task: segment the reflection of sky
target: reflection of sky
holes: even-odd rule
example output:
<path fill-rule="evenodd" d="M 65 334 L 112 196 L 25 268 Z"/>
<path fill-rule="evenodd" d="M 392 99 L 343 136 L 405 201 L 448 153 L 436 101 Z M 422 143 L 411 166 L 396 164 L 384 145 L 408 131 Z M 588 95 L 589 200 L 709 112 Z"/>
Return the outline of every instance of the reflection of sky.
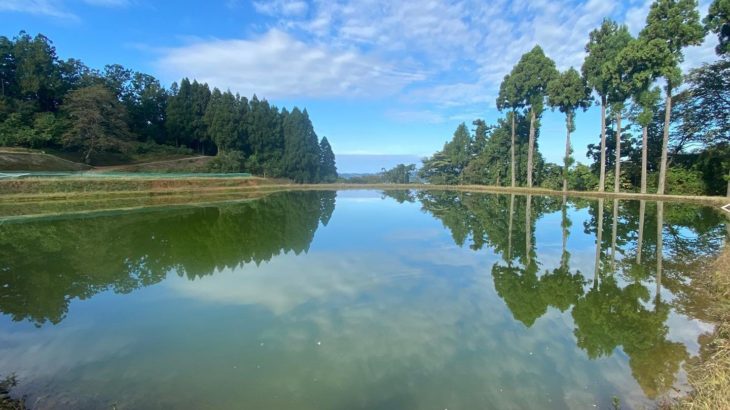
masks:
<path fill-rule="evenodd" d="M 50 393 L 39 402 L 39 408 L 51 408 L 79 396 L 89 407 L 107 406 L 114 401 L 131 407 L 222 408 L 528 408 L 567 408 L 608 407 L 613 396 L 620 396 L 624 405 L 637 407 L 648 403 L 631 375 L 627 356 L 619 349 L 611 356 L 591 361 L 576 344 L 570 310 L 562 313 L 552 307 L 529 328 L 518 322 L 496 292 L 489 269 L 502 258 L 486 248 L 476 252 L 456 246 L 440 221 L 423 212 L 419 203 L 399 203 L 371 192 L 339 194 L 337 207 L 327 227 L 319 228 L 307 254 L 284 254 L 267 262 L 228 269 L 191 281 L 171 273 L 165 282 L 125 295 L 103 293 L 71 304 L 67 318 L 60 325 L 37 328 L 25 323 L 10 323 L 4 316 L 0 322 L 0 369 L 18 372 L 26 392 Z M 536 225 L 537 250 L 542 270 L 558 267 L 562 242 L 559 212 L 544 216 Z M 572 268 L 592 277 L 595 246 L 593 237 L 582 232 L 586 209 L 570 213 L 573 224 L 568 244 Z M 693 354 L 697 352 L 697 335 L 709 327 L 680 315 L 669 316 L 669 339 L 684 342 Z"/>

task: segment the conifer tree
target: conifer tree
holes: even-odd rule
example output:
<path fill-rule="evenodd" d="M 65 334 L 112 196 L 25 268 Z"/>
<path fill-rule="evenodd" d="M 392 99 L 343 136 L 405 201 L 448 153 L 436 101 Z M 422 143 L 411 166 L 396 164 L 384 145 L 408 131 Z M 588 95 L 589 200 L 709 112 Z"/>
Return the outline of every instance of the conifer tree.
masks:
<path fill-rule="evenodd" d="M 567 191 L 567 185 L 568 172 L 572 162 L 570 137 L 575 128 L 574 115 L 578 109 L 586 110 L 591 105 L 590 90 L 586 85 L 585 81 L 575 69 L 571 67 L 570 69 L 560 74 L 548 84 L 548 104 L 554 108 L 558 108 L 566 117 L 566 128 L 567 132 L 563 174 L 563 192 Z"/>
<path fill-rule="evenodd" d="M 704 29 L 700 23 L 697 0 L 656 0 L 650 7 L 645 28 L 640 32 L 640 37 L 647 41 L 658 40 L 665 42 L 670 53 L 674 56 L 674 60 L 666 60 L 670 63 L 661 68 L 662 74 L 666 81 L 665 115 L 658 187 L 658 194 L 664 194 L 667 170 L 667 161 L 672 102 L 672 92 L 681 83 L 681 72 L 679 65 L 683 60 L 683 48 L 692 45 L 700 45 L 704 37 Z"/>
<path fill-rule="evenodd" d="M 606 160 L 606 109 L 609 103 L 608 98 L 612 88 L 611 81 L 607 66 L 613 62 L 618 54 L 631 40 L 631 36 L 626 25 L 620 25 L 609 19 L 605 19 L 600 27 L 591 32 L 585 50 L 588 54 L 582 67 L 582 73 L 588 84 L 599 95 L 601 104 L 601 121 L 600 172 L 598 189 L 601 193 L 605 190 Z"/>
<path fill-rule="evenodd" d="M 530 127 L 528 145 L 527 168 L 527 188 L 533 187 L 534 157 L 536 130 L 539 126 L 539 120 L 544 109 L 548 83 L 558 75 L 554 62 L 546 56 L 540 46 L 535 46 L 531 51 L 523 55 L 510 74 L 510 78 L 517 86 L 517 96 L 522 105 L 529 109 Z"/>
<path fill-rule="evenodd" d="M 325 182 L 329 183 L 337 181 L 337 170 L 335 160 L 335 156 L 329 143 L 326 137 L 323 137 L 320 143 L 320 149 L 319 182 Z"/>

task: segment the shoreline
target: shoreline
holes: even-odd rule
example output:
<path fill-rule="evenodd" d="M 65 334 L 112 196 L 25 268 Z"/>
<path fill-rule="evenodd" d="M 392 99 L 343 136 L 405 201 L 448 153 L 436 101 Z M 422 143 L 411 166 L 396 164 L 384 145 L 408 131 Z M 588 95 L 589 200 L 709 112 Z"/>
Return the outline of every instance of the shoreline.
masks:
<path fill-rule="evenodd" d="M 326 184 L 298 184 L 276 180 L 271 180 L 255 177 L 227 178 L 208 177 L 203 175 L 178 179 L 149 177 L 132 178 L 126 177 L 112 177 L 100 179 L 95 177 L 77 178 L 33 178 L 13 180 L 0 180 L 0 203 L 19 202 L 76 200 L 81 198 L 94 199 L 100 197 L 146 197 L 191 193 L 200 194 L 204 193 L 233 194 L 238 192 L 296 190 L 423 190 L 443 190 L 508 194 L 562 196 L 594 198 L 692 203 L 722 207 L 730 202 L 730 198 L 721 196 L 701 196 L 644 194 L 631 192 L 561 191 L 542 188 L 510 187 L 478 185 L 385 184 L 330 183 Z"/>

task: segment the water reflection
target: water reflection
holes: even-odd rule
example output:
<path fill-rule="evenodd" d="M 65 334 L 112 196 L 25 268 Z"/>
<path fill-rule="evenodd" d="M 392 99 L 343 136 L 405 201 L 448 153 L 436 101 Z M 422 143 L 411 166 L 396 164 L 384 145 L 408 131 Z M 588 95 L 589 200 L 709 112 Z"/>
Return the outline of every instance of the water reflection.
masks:
<path fill-rule="evenodd" d="M 0 310 L 17 321 L 28 319 L 40 325 L 46 322 L 58 323 L 64 319 L 70 302 L 75 299 L 87 299 L 100 292 L 111 290 L 118 293 L 129 293 L 139 288 L 158 283 L 171 271 L 191 279 L 208 275 L 218 270 L 248 263 L 260 264 L 282 253 L 291 252 L 298 254 L 307 250 L 320 223 L 327 225 L 335 206 L 335 192 L 295 192 L 285 195 L 274 195 L 248 203 L 170 211 L 141 212 L 99 217 L 45 220 L 0 224 Z"/>
<path fill-rule="evenodd" d="M 683 299 L 683 292 L 691 292 L 686 277 L 703 257 L 715 255 L 723 243 L 722 218 L 711 210 L 685 205 L 673 205 L 665 226 L 664 202 L 655 203 L 656 236 L 644 237 L 646 201 L 639 201 L 639 213 L 632 208 L 637 204 L 612 200 L 612 214 L 604 213 L 604 199 L 591 202 L 577 200 L 572 206 L 579 208 L 588 207 L 591 217 L 584 225 L 586 233 L 594 233 L 596 240 L 594 273 L 591 281 L 579 271 L 570 271 L 570 255 L 566 248 L 568 229 L 571 225 L 565 197 L 560 206 L 551 198 L 538 198 L 535 212 L 531 211 L 531 195 L 524 198 L 525 214 L 524 236 L 518 233 L 517 238 L 525 237 L 524 250 L 513 260 L 510 246 L 505 253 L 501 238 L 506 238 L 511 246 L 513 234 L 511 222 L 506 233 L 499 222 L 512 218 L 512 199 L 509 207 L 503 203 L 507 197 L 470 195 L 466 197 L 453 193 L 421 193 L 422 207 L 443 220 L 460 245 L 470 236 L 472 249 L 480 249 L 485 242 L 504 257 L 505 263 L 493 265 L 491 272 L 495 288 L 516 320 L 530 327 L 552 307 L 562 311 L 570 310 L 574 321 L 576 343 L 592 359 L 609 356 L 619 348 L 628 356 L 632 374 L 648 398 L 655 398 L 666 392 L 674 385 L 680 364 L 690 356 L 683 343 L 669 341 L 667 321 L 672 304 L 661 301 L 662 284 L 670 288 L 672 298 Z M 558 205 L 561 211 L 562 249 L 559 268 L 540 274 L 533 241 L 534 224 L 543 214 L 553 212 Z M 672 278 L 663 277 L 664 258 L 672 268 Z M 604 238 L 603 232 L 606 221 L 612 226 L 610 240 Z M 654 271 L 655 290 L 652 295 L 647 280 Z M 645 249 L 655 249 L 653 258 L 641 259 Z M 635 252 L 635 258 L 622 258 L 617 252 Z M 665 235 L 670 249 L 668 257 L 664 250 Z M 510 218 L 505 218 L 500 212 L 510 208 Z"/>
<path fill-rule="evenodd" d="M 702 309 L 687 276 L 722 247 L 725 233 L 722 217 L 708 208 L 651 202 L 586 200 L 572 198 L 400 190 L 362 198 L 340 198 L 335 212 L 335 192 L 296 192 L 275 194 L 248 203 L 86 218 L 38 220 L 0 225 L 0 310 L 13 321 L 38 325 L 32 340 L 72 340 L 64 355 L 84 363 L 90 360 L 84 340 L 105 340 L 110 353 L 96 367 L 79 365 L 78 373 L 53 368 L 48 377 L 92 389 L 145 406 L 230 407 L 241 403 L 260 408 L 408 408 L 434 404 L 442 408 L 513 407 L 584 407 L 593 403 L 606 404 L 614 394 L 631 397 L 630 373 L 642 397 L 657 398 L 675 386 L 682 364 L 693 352 L 685 338 L 672 334 L 671 321 L 702 319 Z M 83 331 L 75 339 L 61 332 L 81 314 L 75 301 L 103 299 L 102 293 L 144 293 L 144 288 L 169 290 L 184 301 L 167 302 L 156 294 L 139 312 L 124 304 L 132 319 L 115 321 L 108 328 Z M 53 356 L 15 345 L 16 361 L 8 354 L 0 363 L 3 367 Z M 134 382 L 125 379 L 109 394 L 110 375 L 134 374 Z M 136 401 L 130 392 L 151 391 L 161 402 Z M 121 316 L 108 309 L 98 313 L 103 318 Z M 15 323 L 0 326 L 0 331 L 15 332 Z M 5 354 L 8 337 L 0 340 L 0 350 Z M 217 397 L 192 397 L 194 390 Z"/>

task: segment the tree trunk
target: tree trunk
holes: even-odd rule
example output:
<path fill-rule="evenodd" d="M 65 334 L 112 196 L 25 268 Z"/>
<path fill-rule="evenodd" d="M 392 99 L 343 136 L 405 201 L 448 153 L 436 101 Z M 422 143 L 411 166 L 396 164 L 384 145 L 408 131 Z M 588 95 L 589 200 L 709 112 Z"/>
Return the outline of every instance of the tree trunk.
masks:
<path fill-rule="evenodd" d="M 516 164 L 515 157 L 515 112 L 513 109 L 511 117 L 511 187 L 515 188 L 516 184 L 516 177 L 515 168 Z"/>
<path fill-rule="evenodd" d="M 615 193 L 619 193 L 620 189 L 620 181 L 621 159 L 621 112 L 619 111 L 616 115 L 616 119 L 617 123 L 616 128 L 616 141 L 615 164 L 614 189 Z"/>
<path fill-rule="evenodd" d="M 84 162 L 88 165 L 90 165 L 90 161 L 91 155 L 94 149 L 95 141 L 95 139 L 92 134 L 92 138 L 91 136 L 90 141 L 89 147 L 85 155 Z"/>
<path fill-rule="evenodd" d="M 663 255 L 663 216 L 664 204 L 660 200 L 657 204 L 657 254 L 656 289 L 656 300 L 659 300 L 660 295 L 662 275 Z"/>
<path fill-rule="evenodd" d="M 642 257 L 643 240 L 644 232 L 644 221 L 645 215 L 646 201 L 641 199 L 640 203 L 639 224 L 639 228 L 637 244 L 637 250 L 636 263 L 641 265 Z"/>
<path fill-rule="evenodd" d="M 647 147 L 648 141 L 648 127 L 643 125 L 642 134 L 642 158 L 641 181 L 641 193 L 645 194 L 647 190 L 647 157 L 648 145 Z"/>
<path fill-rule="evenodd" d="M 598 283 L 598 279 L 600 268 L 600 261 L 603 229 L 604 199 L 599 197 L 598 202 L 597 231 L 596 238 L 595 266 L 594 277 L 594 288 Z"/>
<path fill-rule="evenodd" d="M 663 133 L 662 150 L 660 168 L 658 190 L 658 194 L 660 195 L 664 194 L 667 169 L 668 143 L 669 137 L 669 129 L 671 117 L 671 103 L 672 105 L 671 87 L 667 86 L 667 91 L 665 111 L 665 119 Z"/>
<path fill-rule="evenodd" d="M 568 180 L 567 180 L 569 168 L 570 146 L 570 139 L 571 133 L 570 126 L 572 118 L 571 113 L 567 113 L 567 123 L 566 148 L 565 153 L 564 164 L 563 187 L 563 193 L 567 192 L 568 186 Z"/>
<path fill-rule="evenodd" d="M 726 194 L 727 197 L 730 198 L 730 172 L 727 177 L 728 179 Z"/>
<path fill-rule="evenodd" d="M 529 136 L 528 147 L 527 170 L 527 187 L 532 189 L 533 183 L 532 179 L 533 167 L 533 155 L 535 140 L 535 130 L 534 125 L 536 117 L 535 114 L 534 109 L 531 109 L 530 127 Z"/>
<path fill-rule="evenodd" d="M 604 192 L 605 188 L 606 157 L 606 97 L 602 95 L 601 100 L 601 138 L 600 169 L 599 186 L 598 188 L 599 192 Z"/>

